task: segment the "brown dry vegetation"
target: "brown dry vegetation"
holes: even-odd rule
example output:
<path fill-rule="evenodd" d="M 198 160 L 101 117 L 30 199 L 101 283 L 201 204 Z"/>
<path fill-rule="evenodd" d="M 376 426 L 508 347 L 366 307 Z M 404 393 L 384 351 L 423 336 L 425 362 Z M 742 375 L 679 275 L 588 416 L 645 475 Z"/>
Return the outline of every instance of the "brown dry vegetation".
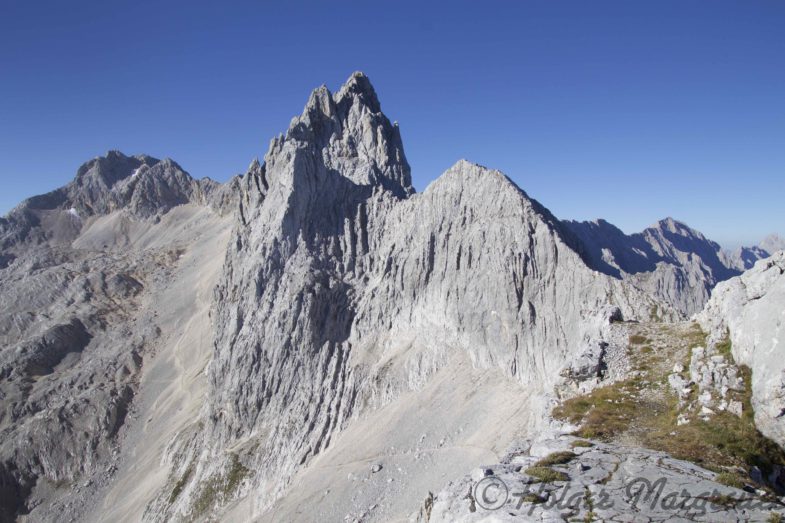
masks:
<path fill-rule="evenodd" d="M 639 376 L 599 388 L 586 395 L 566 400 L 552 412 L 555 417 L 580 426 L 575 435 L 604 441 L 631 444 L 666 452 L 679 459 L 687 460 L 718 472 L 725 471 L 724 479 L 736 485 L 743 481 L 749 481 L 748 475 L 752 466 L 757 466 L 765 473 L 771 470 L 772 465 L 785 465 L 785 454 L 780 447 L 763 436 L 755 427 L 750 399 L 750 370 L 741 366 L 741 372 L 746 384 L 746 391 L 731 398 L 743 402 L 743 415 L 739 417 L 727 412 L 720 412 L 705 421 L 694 415 L 687 424 L 677 425 L 678 401 L 667 384 L 667 378 L 675 362 L 682 362 L 688 365 L 692 347 L 705 344 L 705 334 L 695 325 L 650 324 L 632 327 L 643 332 L 634 332 L 630 337 L 630 358 L 634 369 L 641 372 Z M 720 353 L 730 359 L 730 341 L 720 344 Z M 732 471 L 746 471 L 743 478 Z"/>
<path fill-rule="evenodd" d="M 569 476 L 562 472 L 558 471 L 546 466 L 532 466 L 525 470 L 525 473 L 540 482 L 549 483 L 559 481 L 569 481 Z"/>

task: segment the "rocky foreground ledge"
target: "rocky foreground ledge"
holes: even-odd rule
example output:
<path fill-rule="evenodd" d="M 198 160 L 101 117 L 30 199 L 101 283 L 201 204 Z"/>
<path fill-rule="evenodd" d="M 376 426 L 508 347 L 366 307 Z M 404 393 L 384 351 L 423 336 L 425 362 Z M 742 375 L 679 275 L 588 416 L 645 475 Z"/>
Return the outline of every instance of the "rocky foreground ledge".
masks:
<path fill-rule="evenodd" d="M 586 440 L 564 435 L 555 437 L 513 450 L 499 463 L 474 469 L 469 475 L 451 483 L 439 493 L 426 499 L 419 513 L 411 518 L 419 523 L 533 521 L 556 521 L 673 522 L 677 521 L 714 522 L 782 522 L 785 506 L 781 499 L 746 485 L 737 488 L 723 484 L 723 476 L 685 461 L 674 459 L 665 453 Z"/>

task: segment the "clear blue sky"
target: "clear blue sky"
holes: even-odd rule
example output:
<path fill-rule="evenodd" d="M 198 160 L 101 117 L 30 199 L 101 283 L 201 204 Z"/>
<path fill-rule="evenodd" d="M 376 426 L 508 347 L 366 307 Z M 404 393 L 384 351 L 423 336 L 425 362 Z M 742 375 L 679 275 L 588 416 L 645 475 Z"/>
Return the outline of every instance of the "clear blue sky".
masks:
<path fill-rule="evenodd" d="M 5 212 L 23 198 L 67 183 L 82 162 L 111 149 L 173 158 L 194 176 L 223 180 L 244 170 L 253 157 L 263 155 L 272 136 L 285 130 L 292 115 L 299 114 L 311 89 L 323 83 L 334 90 L 356 69 L 369 74 L 388 117 L 399 122 L 418 191 L 461 157 L 502 170 L 560 217 L 584 219 L 603 217 L 630 233 L 671 214 L 724 244 L 755 243 L 766 233 L 785 230 L 785 1 L 623 1 L 429 2 L 210 2 L 40 2 L 0 0 L 0 212 Z"/>

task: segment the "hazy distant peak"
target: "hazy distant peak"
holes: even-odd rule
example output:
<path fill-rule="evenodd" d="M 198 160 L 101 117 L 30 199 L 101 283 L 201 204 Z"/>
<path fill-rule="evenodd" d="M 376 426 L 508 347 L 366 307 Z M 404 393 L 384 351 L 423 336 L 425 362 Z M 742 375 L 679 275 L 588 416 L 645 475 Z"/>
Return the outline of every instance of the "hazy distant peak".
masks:
<path fill-rule="evenodd" d="M 774 233 L 767 236 L 760 242 L 758 246 L 762 249 L 770 254 L 772 254 L 778 251 L 785 249 L 785 238 L 782 237 L 775 233 Z"/>

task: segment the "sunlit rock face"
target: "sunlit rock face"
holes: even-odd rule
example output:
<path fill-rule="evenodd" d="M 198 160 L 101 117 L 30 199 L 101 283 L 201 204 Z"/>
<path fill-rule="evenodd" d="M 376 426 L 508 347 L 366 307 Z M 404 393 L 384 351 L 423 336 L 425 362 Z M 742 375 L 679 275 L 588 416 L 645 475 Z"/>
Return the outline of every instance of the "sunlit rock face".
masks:
<path fill-rule="evenodd" d="M 0 293 L 3 302 L 0 324 L 0 521 L 37 508 L 32 520 L 56 520 L 65 512 L 61 499 L 70 497 L 58 485 L 90 484 L 93 488 L 107 481 L 116 463 L 121 435 L 137 395 L 143 362 L 153 354 L 162 337 L 174 327 L 157 319 L 149 307 L 180 271 L 181 256 L 200 242 L 199 234 L 220 230 L 220 222 L 228 222 L 225 206 L 210 203 L 224 188 L 208 179 L 195 180 L 172 161 L 111 151 L 82 165 L 70 183 L 49 193 L 25 200 L 0 220 Z M 186 270 L 198 275 L 198 264 Z"/>
<path fill-rule="evenodd" d="M 378 99 L 366 77 L 358 72 L 334 96 L 324 86 L 313 92 L 301 116 L 293 120 L 286 135 L 273 140 L 263 163 L 253 162 L 241 183 L 240 208 L 215 299 L 215 355 L 209 369 L 210 391 L 202 428 L 173 446 L 172 461 L 179 470 L 197 462 L 193 481 L 170 511 L 184 513 L 199 495 L 199 483 L 226 473 L 229 451 L 256 473 L 249 484 L 260 513 L 285 492 L 291 476 L 326 449 L 341 430 L 366 413 L 396 401 L 402 394 L 422 388 L 459 353 L 480 369 L 490 369 L 535 394 L 546 394 L 559 379 L 565 365 L 580 354 L 594 354 L 612 318 L 645 316 L 656 301 L 585 265 L 576 238 L 551 213 L 499 172 L 461 160 L 420 194 L 414 194 L 398 128 L 381 113 Z"/>
<path fill-rule="evenodd" d="M 782 353 L 785 334 L 785 251 L 781 251 L 770 257 L 757 262 L 752 269 L 717 286 L 711 299 L 697 318 L 716 342 L 729 335 L 732 346 L 732 352 L 736 362 L 749 366 L 752 371 L 752 402 L 755 413 L 755 421 L 760 431 L 781 445 L 785 445 L 785 361 Z"/>

